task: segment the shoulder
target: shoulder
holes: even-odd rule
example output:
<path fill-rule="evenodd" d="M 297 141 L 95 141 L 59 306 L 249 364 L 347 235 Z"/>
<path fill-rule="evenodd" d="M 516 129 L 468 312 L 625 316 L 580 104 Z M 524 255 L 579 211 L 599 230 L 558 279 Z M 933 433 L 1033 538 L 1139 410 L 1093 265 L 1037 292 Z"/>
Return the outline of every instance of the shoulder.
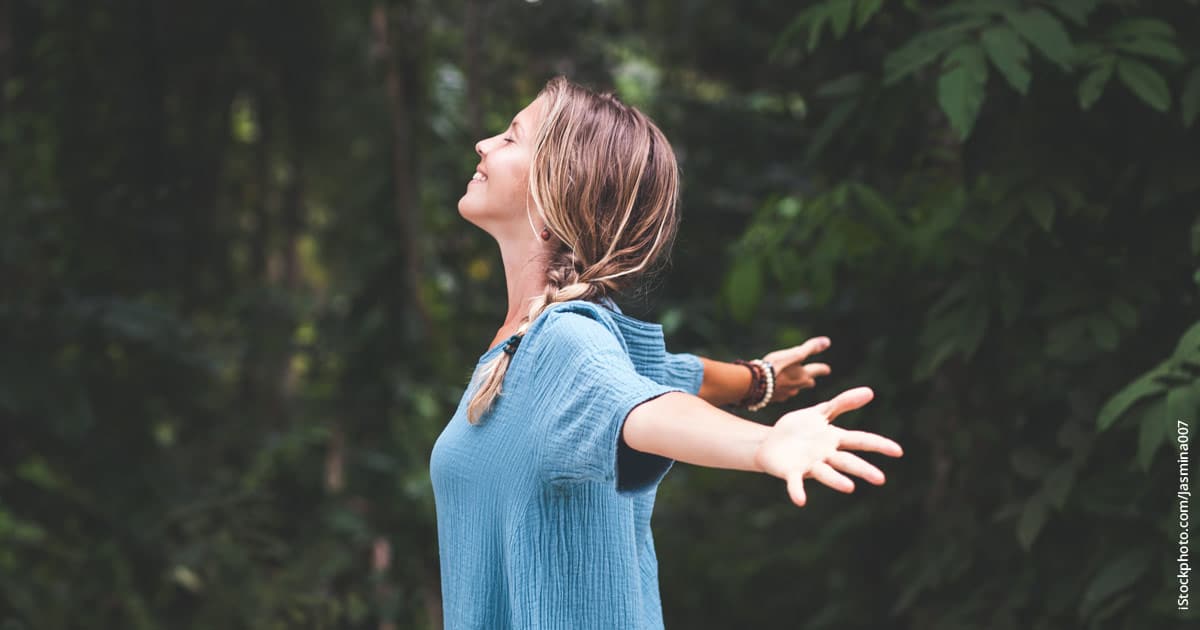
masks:
<path fill-rule="evenodd" d="M 543 352 L 570 354 L 619 349 L 623 351 L 625 344 L 619 327 L 613 319 L 611 311 L 600 305 L 582 300 L 573 300 L 552 305 L 541 314 L 527 333 L 531 342 Z"/>

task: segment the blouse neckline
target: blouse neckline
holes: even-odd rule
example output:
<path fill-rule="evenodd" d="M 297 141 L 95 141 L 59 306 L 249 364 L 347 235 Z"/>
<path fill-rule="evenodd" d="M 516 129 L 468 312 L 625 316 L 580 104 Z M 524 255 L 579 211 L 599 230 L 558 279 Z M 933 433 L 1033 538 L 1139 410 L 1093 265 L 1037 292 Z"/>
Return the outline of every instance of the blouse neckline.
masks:
<path fill-rule="evenodd" d="M 646 332 L 661 334 L 662 325 L 657 323 L 643 321 L 623 313 L 611 298 L 606 297 L 599 303 L 589 302 L 606 308 L 610 316 L 628 325 Z M 486 362 L 502 349 L 509 339 L 506 337 L 484 352 L 480 357 L 478 363 L 481 364 Z M 552 309 L 556 308 L 560 304 L 565 304 L 571 301 L 555 304 L 539 315 L 539 319 Z"/>

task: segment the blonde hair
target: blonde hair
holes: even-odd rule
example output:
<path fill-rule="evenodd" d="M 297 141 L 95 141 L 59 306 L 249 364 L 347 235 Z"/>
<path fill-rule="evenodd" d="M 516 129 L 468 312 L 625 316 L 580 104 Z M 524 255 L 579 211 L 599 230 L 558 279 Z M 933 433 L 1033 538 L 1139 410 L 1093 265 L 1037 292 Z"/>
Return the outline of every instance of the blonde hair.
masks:
<path fill-rule="evenodd" d="M 652 269 L 653 264 L 670 251 L 678 228 L 679 173 L 674 152 L 658 127 L 643 112 L 621 102 L 613 92 L 596 93 L 559 75 L 549 80 L 537 96 L 546 97 L 543 120 L 537 132 L 529 170 L 529 187 L 537 211 L 554 237 L 548 254 L 545 293 L 531 300 L 529 310 L 515 333 L 521 337 L 544 310 L 556 303 L 579 299 L 596 302 L 624 290 Z M 467 406 L 468 421 L 475 425 L 502 392 L 502 383 L 512 357 L 501 351 L 481 370 L 482 383 Z"/>

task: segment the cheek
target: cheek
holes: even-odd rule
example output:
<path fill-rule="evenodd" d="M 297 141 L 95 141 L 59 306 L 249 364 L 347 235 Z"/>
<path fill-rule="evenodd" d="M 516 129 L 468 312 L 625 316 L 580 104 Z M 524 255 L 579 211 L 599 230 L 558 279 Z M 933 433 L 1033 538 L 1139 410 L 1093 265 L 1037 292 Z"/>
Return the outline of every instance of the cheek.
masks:
<path fill-rule="evenodd" d="M 498 183 L 501 184 L 499 192 L 505 197 L 509 199 L 521 202 L 526 198 L 529 189 L 528 176 L 529 175 L 528 168 L 520 165 L 514 165 L 510 168 L 506 168 L 503 173 L 502 178 Z M 492 183 L 491 178 L 488 183 Z"/>

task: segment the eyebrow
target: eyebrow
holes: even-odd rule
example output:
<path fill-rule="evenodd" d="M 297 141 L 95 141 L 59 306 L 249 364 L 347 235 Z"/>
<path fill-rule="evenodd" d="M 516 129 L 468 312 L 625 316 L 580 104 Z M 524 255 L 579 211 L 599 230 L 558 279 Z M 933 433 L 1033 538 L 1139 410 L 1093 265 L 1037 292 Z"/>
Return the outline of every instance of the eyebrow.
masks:
<path fill-rule="evenodd" d="M 515 118 L 511 123 L 511 127 L 516 131 L 520 131 L 522 128 L 519 123 Z"/>

